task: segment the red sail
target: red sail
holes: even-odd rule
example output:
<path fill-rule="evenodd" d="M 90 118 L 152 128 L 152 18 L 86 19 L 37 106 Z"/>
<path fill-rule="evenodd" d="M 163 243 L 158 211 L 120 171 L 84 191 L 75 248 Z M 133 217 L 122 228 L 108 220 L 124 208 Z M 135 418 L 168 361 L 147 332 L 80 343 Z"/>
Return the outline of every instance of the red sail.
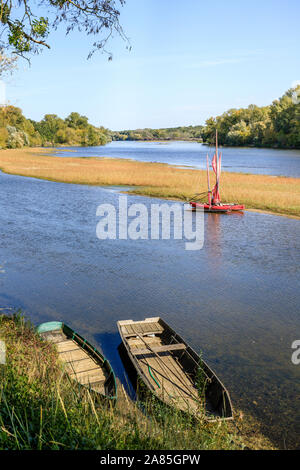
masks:
<path fill-rule="evenodd" d="M 216 176 L 216 183 L 213 189 L 212 190 L 212 202 L 213 204 L 217 204 L 220 203 L 219 187 L 219 183 L 220 167 L 220 161 L 218 158 L 216 153 L 215 153 L 212 160 L 212 167 L 214 172 Z"/>
<path fill-rule="evenodd" d="M 212 191 L 212 202 L 213 204 L 217 204 L 221 202 L 221 201 L 218 188 L 218 184 L 217 182 Z"/>
<path fill-rule="evenodd" d="M 207 153 L 207 174 L 208 190 L 208 202 L 210 206 L 211 204 L 211 195 L 212 197 L 210 187 L 209 168 L 209 158 Z"/>
<path fill-rule="evenodd" d="M 220 181 L 221 169 L 221 163 L 222 153 L 219 154 L 218 163 L 218 185 Z"/>
<path fill-rule="evenodd" d="M 212 167 L 215 174 L 217 175 L 217 158 L 216 153 L 215 153 L 212 160 Z"/>

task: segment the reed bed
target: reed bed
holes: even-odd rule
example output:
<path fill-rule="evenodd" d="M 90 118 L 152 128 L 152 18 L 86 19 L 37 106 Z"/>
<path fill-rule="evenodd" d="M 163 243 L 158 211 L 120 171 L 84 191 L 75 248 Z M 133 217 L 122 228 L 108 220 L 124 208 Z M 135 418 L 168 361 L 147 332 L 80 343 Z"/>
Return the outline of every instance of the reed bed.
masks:
<path fill-rule="evenodd" d="M 186 201 L 198 193 L 206 191 L 207 185 L 207 179 L 205 171 L 178 168 L 164 164 L 142 162 L 131 160 L 107 158 L 75 158 L 69 157 L 63 158 L 45 155 L 51 150 L 31 149 L 20 149 L 16 150 L 0 150 L 0 167 L 2 172 L 66 183 L 109 186 L 115 185 L 133 187 L 130 192 L 137 194 L 154 197 L 175 199 Z M 260 210 L 295 217 L 300 217 L 300 178 L 294 178 L 224 172 L 221 177 L 221 192 L 223 202 L 234 202 L 245 204 L 246 208 Z M 211 182 L 214 176 L 211 172 Z"/>

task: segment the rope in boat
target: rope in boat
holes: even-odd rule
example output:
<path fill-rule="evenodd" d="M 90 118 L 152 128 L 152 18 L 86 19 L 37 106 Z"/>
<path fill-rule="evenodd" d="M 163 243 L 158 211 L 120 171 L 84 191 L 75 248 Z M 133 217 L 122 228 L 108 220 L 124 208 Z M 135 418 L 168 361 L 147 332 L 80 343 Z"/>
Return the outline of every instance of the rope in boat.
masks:
<path fill-rule="evenodd" d="M 161 363 L 162 367 L 168 370 L 174 375 L 185 388 L 187 387 L 187 384 L 183 382 L 181 378 L 177 376 L 172 369 L 171 369 L 163 362 L 161 358 L 149 345 L 133 328 L 133 331 L 136 336 L 143 342 L 149 351 L 155 355 Z M 193 400 L 197 402 L 199 401 L 197 400 L 196 400 L 194 396 L 193 396 L 185 390 L 180 387 L 169 379 L 176 387 L 188 396 Z M 149 368 L 149 365 L 147 361 L 146 361 L 147 364 Z M 187 401 L 182 397 L 185 402 Z"/>
<path fill-rule="evenodd" d="M 180 381 L 182 385 L 186 386 L 186 385 L 182 380 L 182 379 L 175 374 L 162 360 L 162 359 L 150 346 L 139 334 L 135 332 L 135 329 L 134 332 L 142 341 L 150 352 L 154 354 L 159 360 L 162 364 L 164 368 L 165 367 L 168 370 Z"/>
<path fill-rule="evenodd" d="M 188 407 L 188 403 L 186 399 L 183 395 L 182 392 L 186 394 L 191 398 L 195 398 L 190 395 L 183 389 L 178 385 L 173 382 L 170 378 L 168 378 L 167 374 L 165 371 L 166 376 L 165 377 L 165 379 L 172 383 L 178 390 L 179 391 L 179 395 L 183 400 Z M 152 370 L 144 356 L 144 359 L 147 366 L 148 364 L 148 368 L 150 375 L 154 380 L 157 384 L 159 388 L 161 388 L 159 384 L 155 379 L 151 373 L 150 370 Z M 168 395 L 170 399 L 176 398 L 174 396 L 167 392 Z M 161 363 L 163 367 L 164 365 L 163 361 L 162 360 Z M 175 375 L 171 370 L 170 368 L 170 372 L 171 372 Z M 163 375 L 162 375 L 161 373 L 162 377 L 164 377 Z M 149 351 L 152 352 L 152 351 L 153 350 Z M 160 372 L 158 371 L 157 371 L 155 372 Z"/>
<path fill-rule="evenodd" d="M 151 371 L 152 370 L 149 364 L 148 365 L 148 370 L 150 375 L 155 382 L 158 386 L 160 388 L 161 388 L 159 382 L 156 380 Z"/>

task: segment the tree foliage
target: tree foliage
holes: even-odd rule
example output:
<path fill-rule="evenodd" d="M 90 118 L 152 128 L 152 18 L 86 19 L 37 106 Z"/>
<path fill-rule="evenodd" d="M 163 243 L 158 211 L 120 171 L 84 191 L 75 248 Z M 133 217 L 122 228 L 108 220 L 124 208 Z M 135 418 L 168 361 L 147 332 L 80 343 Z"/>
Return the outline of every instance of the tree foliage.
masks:
<path fill-rule="evenodd" d="M 274 147 L 283 148 L 300 148 L 300 86 L 289 90 L 278 100 L 275 100 L 270 106 L 262 107 L 251 105 L 244 109 L 232 109 L 215 118 L 212 117 L 208 119 L 202 133 L 203 142 L 214 143 L 215 137 L 215 130 L 218 129 L 219 142 L 221 145 L 238 146 Z"/>
<path fill-rule="evenodd" d="M 103 145 L 110 141 L 110 134 L 108 130 L 103 127 L 96 127 L 88 123 L 88 118 L 77 113 L 73 112 L 65 119 L 63 119 L 54 114 L 46 114 L 42 120 L 38 122 L 27 119 L 23 116 L 21 109 L 12 106 L 0 107 L 0 148 L 20 148 L 26 146 L 53 146 L 60 145 L 71 146 L 75 145 L 82 146 L 92 146 Z"/>
<path fill-rule="evenodd" d="M 99 49 L 105 50 L 105 46 L 110 37 L 115 33 L 127 40 L 119 22 L 120 8 L 125 4 L 125 0 L 41 0 L 37 2 L 30 0 L 2 0 L 0 10 L 0 23 L 2 27 L 0 39 L 0 47 L 12 51 L 17 54 L 26 57 L 31 53 L 38 53 L 43 47 L 50 48 L 47 38 L 51 30 L 56 29 L 61 23 L 64 27 L 67 34 L 74 30 L 84 32 L 90 36 L 98 36 L 89 55 Z"/>

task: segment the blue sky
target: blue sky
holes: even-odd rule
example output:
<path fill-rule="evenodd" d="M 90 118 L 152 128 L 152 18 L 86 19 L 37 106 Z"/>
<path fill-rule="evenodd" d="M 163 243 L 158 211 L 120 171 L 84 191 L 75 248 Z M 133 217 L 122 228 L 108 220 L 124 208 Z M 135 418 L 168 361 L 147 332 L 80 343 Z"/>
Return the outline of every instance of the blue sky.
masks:
<path fill-rule="evenodd" d="M 75 32 L 66 37 L 62 30 L 51 33 L 49 40 L 52 49 L 32 58 L 30 69 L 25 62 L 20 62 L 18 71 L 7 82 L 7 99 L 11 104 L 21 107 L 27 117 L 38 120 L 48 113 L 53 113 L 65 118 L 72 110 L 88 116 L 91 123 L 117 130 L 149 127 L 153 128 L 203 124 L 207 118 L 221 113 L 232 107 L 245 107 L 252 103 L 259 105 L 267 105 L 280 96 L 296 81 L 300 80 L 300 59 L 299 55 L 300 35 L 299 20 L 300 0 L 253 0 L 246 2 L 239 0 L 216 0 L 209 2 L 202 0 L 128 0 L 122 11 L 120 20 L 131 43 L 132 51 L 128 51 L 120 38 L 115 37 L 107 48 L 113 52 L 113 61 L 109 62 L 106 55 L 96 53 L 90 60 L 86 59 L 93 39 Z"/>

